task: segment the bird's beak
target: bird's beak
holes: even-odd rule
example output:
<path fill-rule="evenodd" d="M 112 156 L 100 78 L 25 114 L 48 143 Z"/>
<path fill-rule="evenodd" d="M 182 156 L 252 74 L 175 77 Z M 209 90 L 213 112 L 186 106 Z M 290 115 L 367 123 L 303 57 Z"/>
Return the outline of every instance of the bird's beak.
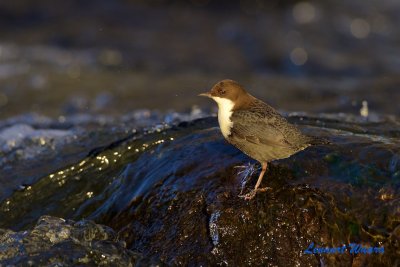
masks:
<path fill-rule="evenodd" d="M 206 93 L 202 93 L 197 96 L 202 96 L 211 98 L 211 93 L 207 92 Z"/>

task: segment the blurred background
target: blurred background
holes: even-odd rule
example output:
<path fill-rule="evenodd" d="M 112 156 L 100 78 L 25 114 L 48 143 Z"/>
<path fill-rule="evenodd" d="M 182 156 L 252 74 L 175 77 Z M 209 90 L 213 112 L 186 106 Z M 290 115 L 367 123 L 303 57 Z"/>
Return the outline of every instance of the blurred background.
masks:
<path fill-rule="evenodd" d="M 48 0 L 2 0 L 0 4 L 0 119 L 30 113 L 54 117 L 80 113 L 118 115 L 140 109 L 188 112 L 196 105 L 211 110 L 214 104 L 196 95 L 207 90 L 220 79 L 230 78 L 241 82 L 251 93 L 283 111 L 340 112 L 359 114 L 363 101 L 367 101 L 371 113 L 399 114 L 400 56 L 400 0 L 355 0 L 297 1 L 293 0 L 273 1 L 251 0 L 247 1 L 177 0 L 85 0 L 56 1 Z"/>

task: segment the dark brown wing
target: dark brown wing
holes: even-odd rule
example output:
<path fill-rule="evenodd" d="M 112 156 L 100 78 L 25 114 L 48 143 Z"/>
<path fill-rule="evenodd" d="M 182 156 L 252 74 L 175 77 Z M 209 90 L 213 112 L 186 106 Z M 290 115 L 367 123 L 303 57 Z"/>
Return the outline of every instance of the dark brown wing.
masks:
<path fill-rule="evenodd" d="M 234 111 L 231 118 L 234 123 L 233 124 L 232 134 L 251 143 L 258 144 L 263 144 L 271 146 L 286 147 L 294 148 L 301 147 L 309 140 L 307 136 L 303 135 L 295 126 L 290 123 L 271 107 L 260 101 L 257 104 L 245 110 L 240 110 Z"/>

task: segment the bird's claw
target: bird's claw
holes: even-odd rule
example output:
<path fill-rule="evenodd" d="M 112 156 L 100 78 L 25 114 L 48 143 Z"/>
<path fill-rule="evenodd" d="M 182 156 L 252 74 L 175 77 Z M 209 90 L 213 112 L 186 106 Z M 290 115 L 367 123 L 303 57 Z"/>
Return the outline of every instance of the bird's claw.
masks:
<path fill-rule="evenodd" d="M 252 190 L 252 191 L 248 193 L 243 195 L 239 195 L 239 197 L 244 199 L 245 200 L 250 200 L 255 197 L 257 190 Z"/>
<path fill-rule="evenodd" d="M 239 197 L 244 199 L 245 200 L 250 200 L 254 198 L 256 196 L 257 192 L 264 192 L 271 189 L 270 187 L 264 187 L 266 188 L 262 188 L 254 189 L 248 193 L 244 195 L 239 195 Z"/>
<path fill-rule="evenodd" d="M 262 192 L 266 192 L 268 190 L 273 189 L 270 187 L 266 187 L 262 188 L 258 188 L 257 191 Z"/>

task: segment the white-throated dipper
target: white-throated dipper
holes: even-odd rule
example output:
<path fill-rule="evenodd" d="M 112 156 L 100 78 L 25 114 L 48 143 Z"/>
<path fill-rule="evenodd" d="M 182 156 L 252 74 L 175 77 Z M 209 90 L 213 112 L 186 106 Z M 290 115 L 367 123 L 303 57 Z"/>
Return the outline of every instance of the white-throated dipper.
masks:
<path fill-rule="evenodd" d="M 217 102 L 218 106 L 218 120 L 221 131 L 226 140 L 246 154 L 261 163 L 262 169 L 254 189 L 249 193 L 243 196 L 246 199 L 252 199 L 258 191 L 264 191 L 268 188 L 259 188 L 264 175 L 267 169 L 268 162 L 278 159 L 284 159 L 306 148 L 311 145 L 323 144 L 328 142 L 322 139 L 302 134 L 298 128 L 290 123 L 274 109 L 269 105 L 247 93 L 245 89 L 239 84 L 232 80 L 223 80 L 214 85 L 210 92 L 200 94 L 200 96 L 205 96 L 211 98 Z"/>

